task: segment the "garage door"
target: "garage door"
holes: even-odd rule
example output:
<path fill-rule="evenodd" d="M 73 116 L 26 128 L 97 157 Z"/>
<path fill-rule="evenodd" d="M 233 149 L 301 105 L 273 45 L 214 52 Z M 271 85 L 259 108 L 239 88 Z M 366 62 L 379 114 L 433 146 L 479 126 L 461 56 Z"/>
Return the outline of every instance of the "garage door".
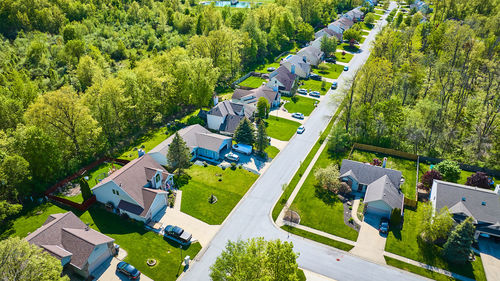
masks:
<path fill-rule="evenodd" d="M 89 264 L 89 272 L 92 272 L 111 256 L 111 253 L 109 249 L 108 249 L 99 257 L 91 264 Z"/>
<path fill-rule="evenodd" d="M 390 216 L 390 212 L 391 211 L 382 209 L 372 206 L 368 205 L 366 208 L 366 212 L 372 215 L 381 216 L 381 217 L 385 217 L 389 218 Z"/>

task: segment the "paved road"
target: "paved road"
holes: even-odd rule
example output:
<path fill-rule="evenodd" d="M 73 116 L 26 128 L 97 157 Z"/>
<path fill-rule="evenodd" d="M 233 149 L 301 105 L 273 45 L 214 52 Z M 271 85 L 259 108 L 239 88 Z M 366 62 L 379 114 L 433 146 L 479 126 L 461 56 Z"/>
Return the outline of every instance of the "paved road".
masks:
<path fill-rule="evenodd" d="M 263 237 L 267 239 L 279 239 L 293 242 L 295 251 L 300 253 L 298 260 L 299 267 L 340 281 L 347 280 L 422 280 L 421 277 L 386 266 L 373 263 L 312 241 L 288 234 L 274 225 L 270 216 L 270 211 L 282 193 L 282 185 L 289 182 L 303 160 L 319 138 L 320 133 L 324 130 L 337 107 L 328 99 L 336 93 L 330 90 L 327 94 L 328 100 L 322 101 L 305 124 L 306 131 L 301 135 L 294 136 L 273 162 L 271 166 L 260 177 L 248 193 L 244 197 L 226 220 L 219 231 L 199 259 L 193 263 L 190 269 L 183 275 L 182 279 L 196 281 L 209 280 L 210 267 L 225 247 L 227 241 L 255 237 Z M 343 85 L 347 79 L 351 78 L 355 70 L 361 67 L 369 56 L 368 47 L 381 27 L 377 25 L 374 32 L 370 33 L 363 46 L 363 51 L 352 59 L 349 71 L 342 74 L 339 79 L 339 85 Z M 397 5 L 391 2 L 391 9 Z"/>

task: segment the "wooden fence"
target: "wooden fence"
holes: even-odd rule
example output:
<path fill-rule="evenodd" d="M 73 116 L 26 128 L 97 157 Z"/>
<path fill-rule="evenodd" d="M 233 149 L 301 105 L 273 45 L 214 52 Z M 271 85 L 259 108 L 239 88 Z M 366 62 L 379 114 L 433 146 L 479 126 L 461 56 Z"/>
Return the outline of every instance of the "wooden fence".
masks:
<path fill-rule="evenodd" d="M 353 148 L 353 149 L 366 150 L 364 151 L 376 152 L 381 153 L 406 159 L 414 161 L 417 161 L 418 157 L 418 155 L 400 151 L 392 149 L 379 147 L 371 145 L 356 143 L 354 143 Z"/>
<path fill-rule="evenodd" d="M 414 200 L 404 197 L 404 206 L 410 208 L 415 209 L 417 206 L 417 200 Z"/>

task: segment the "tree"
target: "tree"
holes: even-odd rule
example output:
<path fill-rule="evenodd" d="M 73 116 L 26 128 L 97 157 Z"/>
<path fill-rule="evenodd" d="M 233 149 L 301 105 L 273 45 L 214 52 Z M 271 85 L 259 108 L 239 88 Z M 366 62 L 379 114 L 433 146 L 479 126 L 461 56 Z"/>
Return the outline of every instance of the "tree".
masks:
<path fill-rule="evenodd" d="M 282 281 L 290 280 L 293 281 L 298 281 L 298 266 L 296 260 L 299 255 L 293 252 L 293 244 L 288 242 L 281 242 L 280 240 L 270 241 L 266 241 L 261 238 L 254 238 L 246 241 L 239 240 L 235 242 L 229 241 L 224 250 L 211 267 L 210 277 L 213 281 L 246 280 L 259 280 Z"/>
<path fill-rule="evenodd" d="M 421 224 L 423 226 L 421 234 L 422 240 L 433 243 L 437 243 L 442 245 L 446 240 L 454 224 L 452 216 L 447 207 L 442 208 L 438 214 L 437 210 L 433 217 L 433 208 L 431 204 L 422 204 L 423 214 Z"/>
<path fill-rule="evenodd" d="M 254 132 L 255 130 L 254 126 L 247 118 L 243 118 L 236 129 L 234 135 L 234 139 L 237 143 L 241 143 L 249 145 L 253 145 L 255 141 L 255 136 Z"/>
<path fill-rule="evenodd" d="M 80 180 L 79 185 L 80 183 L 80 190 L 82 194 L 84 201 L 92 197 L 92 193 L 88 183 L 86 179 L 82 177 Z"/>
<path fill-rule="evenodd" d="M 338 192 L 342 194 L 348 194 L 352 192 L 352 190 L 350 186 L 345 182 L 341 182 Z"/>
<path fill-rule="evenodd" d="M 69 280 L 67 276 L 61 277 L 62 268 L 61 263 L 58 259 L 52 256 L 37 246 L 17 237 L 13 237 L 3 240 L 0 244 L 0 275 L 4 280 L 21 281 L 38 281 L 61 280 Z"/>
<path fill-rule="evenodd" d="M 351 144 L 351 142 L 350 135 L 339 125 L 340 126 L 335 126 L 330 135 L 328 146 L 328 148 L 329 152 L 334 153 L 341 153 L 346 151 L 350 148 Z"/>
<path fill-rule="evenodd" d="M 258 152 L 262 154 L 268 146 L 269 142 L 266 130 L 266 126 L 263 120 L 259 120 L 257 126 L 257 132 L 255 142 L 256 147 Z"/>
<path fill-rule="evenodd" d="M 270 105 L 268 101 L 265 97 L 261 97 L 258 99 L 257 106 L 257 117 L 261 119 L 266 118 L 268 117 L 270 109 Z"/>
<path fill-rule="evenodd" d="M 15 154 L 6 156 L 0 164 L 0 198 L 8 198 L 15 199 L 19 195 L 25 195 L 29 192 L 31 188 L 30 183 L 31 178 L 29 170 L 29 163 L 19 155 Z"/>
<path fill-rule="evenodd" d="M 337 165 L 330 165 L 324 168 L 317 169 L 314 174 L 318 184 L 320 187 L 336 194 L 338 193 L 341 187 L 341 182 L 339 178 L 340 177 L 340 173 Z"/>
<path fill-rule="evenodd" d="M 447 241 L 443 247 L 443 256 L 449 261 L 453 263 L 463 263 L 467 262 L 469 257 L 471 253 L 471 246 L 474 240 L 474 236 L 475 228 L 474 230 L 473 220 L 471 217 L 467 217 L 464 221 L 457 226 L 451 233 Z"/>
<path fill-rule="evenodd" d="M 182 173 L 182 169 L 189 167 L 191 155 L 189 149 L 184 140 L 180 136 L 178 132 L 176 132 L 172 141 L 168 149 L 167 156 L 167 160 L 169 165 L 173 170 L 177 170 L 177 177 Z"/>
<path fill-rule="evenodd" d="M 322 37 L 321 41 L 320 50 L 324 52 L 325 56 L 329 57 L 330 56 L 335 53 L 337 46 L 337 39 L 334 37 L 333 36 L 329 38 L 329 37 L 325 35 L 325 36 Z"/>
<path fill-rule="evenodd" d="M 401 213 L 401 209 L 397 208 L 394 208 L 391 213 L 390 220 L 391 225 L 394 227 L 400 227 L 402 218 Z"/>
<path fill-rule="evenodd" d="M 314 39 L 314 29 L 311 25 L 307 23 L 302 22 L 297 25 L 297 31 L 296 38 L 298 42 L 302 42 L 303 43 L 311 41 Z"/>
<path fill-rule="evenodd" d="M 438 170 L 433 169 L 424 173 L 424 174 L 421 179 L 421 181 L 427 191 L 428 190 L 431 188 L 433 181 L 434 180 L 442 180 L 443 178 L 441 174 Z"/>
<path fill-rule="evenodd" d="M 457 162 L 449 160 L 444 160 L 436 165 L 435 168 L 440 172 L 442 176 L 445 181 L 456 182 L 460 179 L 461 170 Z"/>
<path fill-rule="evenodd" d="M 349 41 L 353 46 L 354 41 L 359 42 L 361 41 L 362 37 L 361 32 L 357 30 L 353 29 L 349 29 L 343 32 L 343 39 Z"/>
<path fill-rule="evenodd" d="M 467 179 L 466 185 L 479 187 L 482 188 L 489 189 L 490 187 L 490 182 L 487 174 L 483 172 L 475 172 L 477 173 L 473 174 L 469 177 Z"/>
<path fill-rule="evenodd" d="M 12 204 L 4 200 L 0 200 L 0 221 L 5 222 L 7 217 L 13 216 L 19 213 L 22 209 L 22 205 L 18 204 Z M 0 227 L 1 230 L 3 228 L 1 227 Z"/>
<path fill-rule="evenodd" d="M 373 13 L 370 13 L 366 14 L 364 18 L 364 22 L 366 25 L 370 25 L 371 27 L 375 21 L 375 15 Z"/>
<path fill-rule="evenodd" d="M 381 160 L 377 158 L 373 158 L 372 163 L 371 161 L 371 165 L 376 166 L 382 166 L 382 162 Z"/>

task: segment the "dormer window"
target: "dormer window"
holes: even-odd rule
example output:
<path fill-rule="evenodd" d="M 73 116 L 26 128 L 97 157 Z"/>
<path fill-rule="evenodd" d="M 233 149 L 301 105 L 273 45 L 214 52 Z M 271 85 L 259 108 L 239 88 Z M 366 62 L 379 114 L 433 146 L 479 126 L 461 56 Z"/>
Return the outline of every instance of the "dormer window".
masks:
<path fill-rule="evenodd" d="M 481 204 L 482 206 L 486 206 L 486 202 L 484 201 L 482 201 Z"/>
<path fill-rule="evenodd" d="M 466 198 L 464 197 L 462 197 L 462 201 L 466 201 Z"/>

